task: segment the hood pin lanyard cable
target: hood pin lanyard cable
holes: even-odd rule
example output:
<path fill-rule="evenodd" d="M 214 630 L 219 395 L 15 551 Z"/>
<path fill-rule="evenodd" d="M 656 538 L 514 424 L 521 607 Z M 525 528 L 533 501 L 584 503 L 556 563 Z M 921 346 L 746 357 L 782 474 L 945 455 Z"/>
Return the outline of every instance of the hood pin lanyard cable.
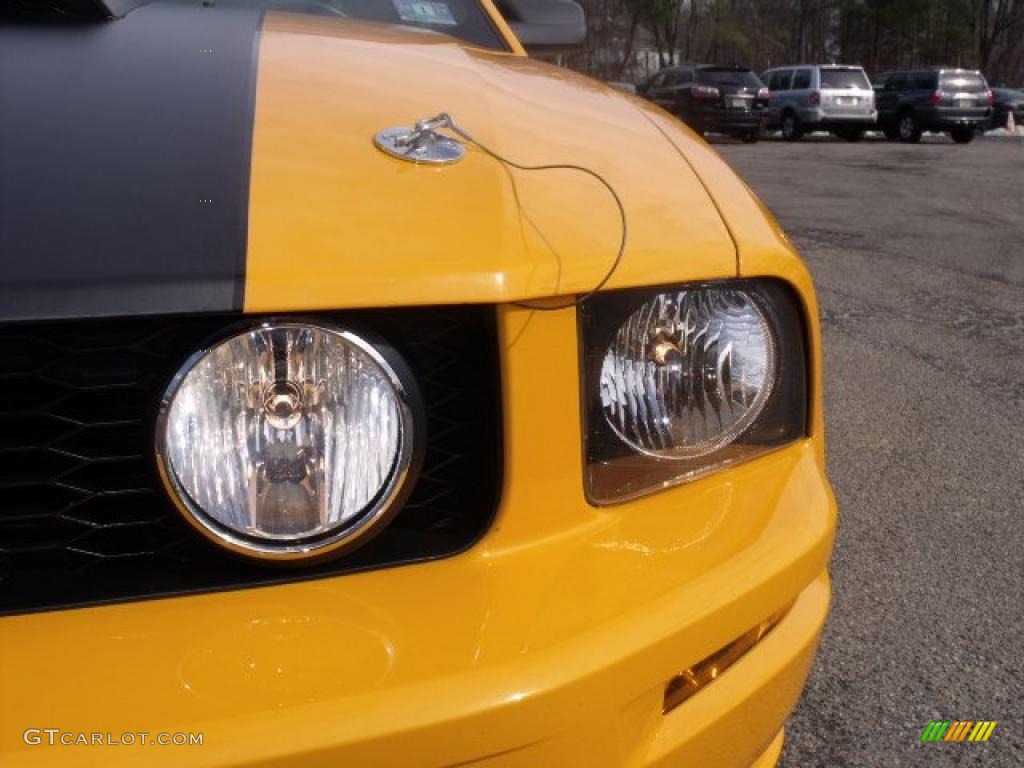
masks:
<path fill-rule="evenodd" d="M 471 144 L 502 164 L 521 171 L 572 170 L 589 175 L 606 188 L 617 206 L 621 222 L 621 237 L 617 253 L 610 267 L 598 283 L 590 290 L 568 303 L 557 305 L 542 305 L 524 302 L 513 302 L 514 305 L 538 311 L 553 311 L 581 306 L 606 285 L 618 268 L 623 258 L 626 247 L 628 230 L 626 213 L 621 199 L 609 182 L 598 173 L 588 168 L 573 164 L 525 165 L 513 162 L 479 142 L 463 129 L 457 125 L 448 113 L 441 113 L 433 117 L 417 122 L 412 132 L 396 141 L 397 145 L 413 148 L 437 138 L 437 129 L 446 128 L 467 143 Z"/>

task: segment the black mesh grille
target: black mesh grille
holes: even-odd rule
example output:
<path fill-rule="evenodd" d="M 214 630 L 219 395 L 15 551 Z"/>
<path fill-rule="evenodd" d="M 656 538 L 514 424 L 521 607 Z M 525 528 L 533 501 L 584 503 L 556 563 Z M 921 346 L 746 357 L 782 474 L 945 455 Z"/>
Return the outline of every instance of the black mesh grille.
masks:
<path fill-rule="evenodd" d="M 159 399 L 170 378 L 190 354 L 239 320 L 238 316 L 74 321 L 0 327 L 0 614 L 295 580 L 450 555 L 467 547 L 490 525 L 500 490 L 499 379 L 493 309 L 481 307 L 360 311 L 323 317 L 369 329 L 395 347 L 409 365 L 421 389 L 427 414 L 428 442 L 424 465 L 409 500 L 389 527 L 365 547 L 337 561 L 301 570 L 268 567 L 240 560 L 203 539 L 182 518 L 163 491 L 153 460 L 153 423 Z"/>

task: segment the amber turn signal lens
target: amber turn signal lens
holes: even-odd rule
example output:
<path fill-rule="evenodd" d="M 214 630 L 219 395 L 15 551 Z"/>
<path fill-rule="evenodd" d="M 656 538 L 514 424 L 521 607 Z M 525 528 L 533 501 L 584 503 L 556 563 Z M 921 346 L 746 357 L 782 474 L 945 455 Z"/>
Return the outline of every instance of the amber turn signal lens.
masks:
<path fill-rule="evenodd" d="M 667 714 L 712 682 L 762 640 L 784 617 L 789 610 L 787 606 L 722 648 L 670 679 L 666 685 L 663 703 L 663 713 Z"/>

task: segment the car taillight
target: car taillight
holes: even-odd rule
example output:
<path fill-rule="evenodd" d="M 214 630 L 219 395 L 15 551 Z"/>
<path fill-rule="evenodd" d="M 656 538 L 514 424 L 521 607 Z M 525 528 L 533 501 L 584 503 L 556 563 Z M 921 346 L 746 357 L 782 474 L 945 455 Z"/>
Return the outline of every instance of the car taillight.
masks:
<path fill-rule="evenodd" d="M 821 102 L 821 94 L 817 91 L 812 91 L 809 97 L 808 102 L 810 106 L 819 106 Z"/>
<path fill-rule="evenodd" d="M 692 94 L 695 98 L 708 99 L 717 99 L 721 96 L 719 90 L 715 87 L 698 85 L 693 87 Z"/>
<path fill-rule="evenodd" d="M 991 106 L 994 104 L 995 100 L 994 93 L 990 90 L 986 92 L 986 100 L 988 105 Z"/>
<path fill-rule="evenodd" d="M 944 95 L 942 90 L 935 90 L 930 99 L 930 104 L 933 106 L 938 106 L 941 102 Z"/>
<path fill-rule="evenodd" d="M 757 93 L 757 99 L 763 101 L 770 101 L 770 92 L 768 88 L 760 88 Z"/>

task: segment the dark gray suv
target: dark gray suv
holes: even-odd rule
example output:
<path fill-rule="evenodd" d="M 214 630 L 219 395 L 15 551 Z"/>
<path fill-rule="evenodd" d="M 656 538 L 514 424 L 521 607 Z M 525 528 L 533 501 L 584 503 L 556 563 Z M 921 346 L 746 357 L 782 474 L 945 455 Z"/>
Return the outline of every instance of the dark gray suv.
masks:
<path fill-rule="evenodd" d="M 638 93 L 673 113 L 685 122 L 697 133 L 718 132 L 730 134 L 748 143 L 757 141 L 769 93 L 757 76 L 748 68 L 740 66 L 721 66 L 702 64 L 685 64 L 663 69 L 646 83 L 638 87 Z"/>
<path fill-rule="evenodd" d="M 969 143 L 976 133 L 989 127 L 992 114 L 993 95 L 984 77 L 978 71 L 947 68 L 932 68 L 919 70 L 887 72 L 879 76 L 874 83 L 879 127 L 888 138 L 912 143 L 919 141 L 923 132 L 946 132 L 958 143 Z"/>

